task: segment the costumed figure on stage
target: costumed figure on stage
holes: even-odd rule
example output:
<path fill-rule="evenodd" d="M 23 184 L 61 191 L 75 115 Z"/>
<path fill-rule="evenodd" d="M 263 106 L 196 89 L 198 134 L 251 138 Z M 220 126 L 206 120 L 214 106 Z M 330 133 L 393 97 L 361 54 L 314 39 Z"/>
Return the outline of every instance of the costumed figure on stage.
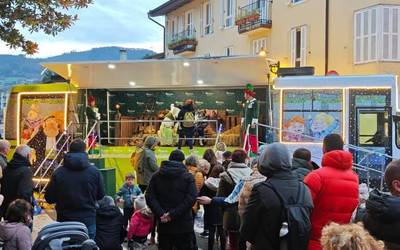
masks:
<path fill-rule="evenodd" d="M 204 121 L 204 120 L 208 120 L 206 114 L 206 110 L 200 110 L 200 111 L 196 113 L 196 118 L 195 116 L 196 124 L 196 130 L 199 140 L 199 144 L 200 146 L 204 146 L 205 130 L 208 125 L 208 121 Z"/>
<path fill-rule="evenodd" d="M 93 127 L 96 123 L 96 122 L 100 120 L 101 117 L 97 107 L 96 106 L 95 98 L 93 96 L 89 96 L 88 99 L 88 105 L 86 108 L 86 115 L 88 123 L 87 132 L 89 132 Z M 96 141 L 95 143 L 96 138 L 99 134 L 99 129 L 100 127 L 98 122 L 95 127 L 91 132 L 88 138 L 88 145 L 92 151 L 96 146 Z"/>
<path fill-rule="evenodd" d="M 174 106 L 174 104 L 171 104 L 171 108 L 170 110 L 164 118 L 162 123 L 158 132 L 158 135 L 160 139 L 160 145 L 163 146 L 171 146 L 175 145 L 178 141 L 178 136 L 177 132 L 179 124 L 179 123 L 175 122 L 180 111 L 180 109 L 179 108 Z"/>
<path fill-rule="evenodd" d="M 257 99 L 255 99 L 255 95 L 254 86 L 248 83 L 244 92 L 244 96 L 246 101 L 244 105 L 244 116 L 242 119 L 242 132 L 243 142 L 245 143 L 244 147 L 247 152 L 250 153 L 250 156 L 253 156 L 257 154 L 258 145 L 257 130 L 256 124 L 258 123 L 259 111 L 259 105 Z M 248 126 L 250 126 L 249 131 L 248 137 L 246 140 L 245 136 L 247 131 Z"/>

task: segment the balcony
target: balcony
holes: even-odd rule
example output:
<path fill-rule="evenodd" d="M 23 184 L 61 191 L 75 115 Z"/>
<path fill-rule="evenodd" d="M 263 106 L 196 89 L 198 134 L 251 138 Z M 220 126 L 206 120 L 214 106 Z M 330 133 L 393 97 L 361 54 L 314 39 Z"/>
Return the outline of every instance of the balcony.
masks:
<path fill-rule="evenodd" d="M 174 54 L 180 54 L 186 52 L 195 52 L 197 45 L 196 35 L 196 31 L 193 29 L 188 29 L 183 31 L 176 34 L 171 35 L 169 39 L 168 40 L 168 49 L 173 51 Z"/>
<path fill-rule="evenodd" d="M 246 33 L 252 33 L 256 31 L 261 31 L 269 29 L 272 27 L 271 12 L 270 14 L 271 6 L 271 0 L 258 0 L 258 1 L 240 8 L 239 8 L 235 23 L 238 27 L 239 34 Z"/>

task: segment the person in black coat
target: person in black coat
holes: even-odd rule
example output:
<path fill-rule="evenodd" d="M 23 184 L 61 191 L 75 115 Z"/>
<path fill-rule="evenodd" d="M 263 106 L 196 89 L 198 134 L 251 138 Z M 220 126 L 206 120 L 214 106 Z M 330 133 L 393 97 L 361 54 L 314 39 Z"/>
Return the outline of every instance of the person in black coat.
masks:
<path fill-rule="evenodd" d="M 197 193 L 194 178 L 187 170 L 183 162 L 185 158 L 184 154 L 179 150 L 174 150 L 169 157 L 169 161 L 162 162 L 160 169 L 153 175 L 145 194 L 146 201 L 157 220 L 157 225 L 159 245 L 160 250 L 175 248 L 179 250 L 190 250 L 195 248 L 192 211 L 192 207 L 196 199 Z"/>
<path fill-rule="evenodd" d="M 122 250 L 121 244 L 123 243 L 125 235 L 125 231 L 123 227 L 124 223 L 124 219 L 122 214 L 119 208 L 115 206 L 113 198 L 109 196 L 105 196 L 103 199 L 98 202 L 98 208 L 96 212 L 96 234 L 95 241 L 100 250 Z"/>
<path fill-rule="evenodd" d="M 183 121 L 184 122 L 180 122 L 179 133 L 178 149 L 181 149 L 183 139 L 186 138 L 187 143 L 191 151 L 193 148 L 193 141 L 195 129 L 195 112 L 194 107 L 193 100 L 189 99 L 185 101 L 185 105 L 182 108 L 178 114 L 177 120 Z"/>
<path fill-rule="evenodd" d="M 30 157 L 31 159 L 32 150 L 29 146 L 25 145 L 21 145 L 17 147 L 12 159 L 8 164 L 4 171 L 3 176 L 1 187 L 1 192 L 4 197 L 4 199 L 1 210 L 3 216 L 9 204 L 13 201 L 17 199 L 22 199 L 26 201 L 30 204 L 32 204 L 33 190 L 33 185 L 32 178 L 33 174 L 31 168 Z"/>
<path fill-rule="evenodd" d="M 279 193 L 287 200 L 293 199 L 296 200 L 300 185 L 303 185 L 306 191 L 304 199 L 301 203 L 305 205 L 308 209 L 310 215 L 313 207 L 313 202 L 308 188 L 301 182 L 297 178 L 291 171 L 290 157 L 287 148 L 282 144 L 278 143 L 274 143 L 267 146 L 265 150 L 260 154 L 258 166 L 260 173 L 267 177 L 266 181 L 254 185 L 249 200 L 242 218 L 241 235 L 244 239 L 252 244 L 252 249 L 269 250 L 280 249 L 280 239 L 279 234 L 282 224 L 281 216 L 282 212 L 282 205 L 278 197 L 269 185 L 272 184 Z"/>
<path fill-rule="evenodd" d="M 103 180 L 99 170 L 94 166 L 90 164 L 86 151 L 86 144 L 80 139 L 75 139 L 70 146 L 70 151 L 64 157 L 64 165 L 58 168 L 54 173 L 46 189 L 45 198 L 50 205 L 56 203 L 57 221 L 61 222 L 66 221 L 77 221 L 86 225 L 88 229 L 90 238 L 94 240 L 96 231 L 96 201 L 102 199 L 105 194 Z"/>
<path fill-rule="evenodd" d="M 398 160 L 390 163 L 387 167 L 385 173 L 385 181 L 391 193 L 391 195 L 383 193 L 377 190 L 372 191 L 369 195 L 369 197 L 366 203 L 366 212 L 362 219 L 364 226 L 376 239 L 384 241 L 386 249 L 400 249 L 400 239 L 399 235 L 400 229 L 400 161 Z"/>

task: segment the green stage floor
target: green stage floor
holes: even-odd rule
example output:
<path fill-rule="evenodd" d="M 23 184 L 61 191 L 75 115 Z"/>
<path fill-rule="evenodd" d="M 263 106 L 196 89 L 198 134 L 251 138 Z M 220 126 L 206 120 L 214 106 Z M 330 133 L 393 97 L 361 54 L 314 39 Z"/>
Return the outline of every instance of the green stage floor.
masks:
<path fill-rule="evenodd" d="M 98 149 L 101 153 L 101 156 L 105 158 L 105 168 L 116 168 L 116 184 L 117 190 L 123 184 L 125 175 L 130 172 L 134 172 L 132 165 L 131 167 L 130 158 L 131 154 L 135 151 L 135 147 L 119 146 L 102 146 Z M 175 147 L 156 147 L 156 156 L 159 165 L 162 161 L 167 160 L 171 152 L 177 148 Z M 212 147 L 194 147 L 194 152 L 198 157 L 202 157 L 205 150 Z M 183 151 L 186 157 L 190 154 L 188 148 L 184 146 Z M 228 148 L 228 150 L 233 150 L 236 148 Z"/>

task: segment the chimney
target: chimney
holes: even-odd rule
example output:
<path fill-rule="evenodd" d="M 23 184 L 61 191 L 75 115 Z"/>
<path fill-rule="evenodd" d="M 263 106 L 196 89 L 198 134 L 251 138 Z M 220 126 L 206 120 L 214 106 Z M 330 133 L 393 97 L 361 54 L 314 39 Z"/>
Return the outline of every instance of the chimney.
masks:
<path fill-rule="evenodd" d="M 121 61 L 125 61 L 129 58 L 128 57 L 127 49 L 120 49 L 119 53 L 120 55 L 120 59 Z"/>

